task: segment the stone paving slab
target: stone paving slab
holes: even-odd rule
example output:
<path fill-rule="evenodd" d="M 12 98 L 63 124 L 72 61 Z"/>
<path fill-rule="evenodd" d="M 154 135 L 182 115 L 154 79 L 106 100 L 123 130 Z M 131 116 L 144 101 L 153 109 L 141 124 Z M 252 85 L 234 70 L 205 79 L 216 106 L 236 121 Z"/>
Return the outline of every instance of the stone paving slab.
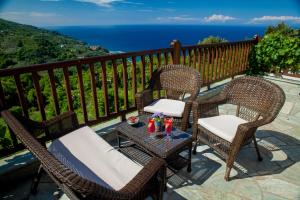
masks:
<path fill-rule="evenodd" d="M 259 147 L 263 158 L 262 162 L 257 161 L 256 153 L 253 144 L 249 144 L 241 150 L 231 174 L 231 179 L 228 183 L 224 179 L 226 166 L 224 160 L 208 147 L 204 145 L 199 145 L 197 149 L 197 154 L 192 156 L 192 172 L 188 173 L 185 169 L 181 171 L 170 179 L 168 183 L 168 191 L 164 193 L 164 199 L 171 200 L 191 199 L 208 200 L 227 200 L 243 199 L 256 200 L 273 200 L 300 199 L 300 98 L 299 94 L 300 90 L 300 84 L 294 84 L 278 81 L 273 81 L 284 89 L 287 98 L 285 106 L 275 121 L 270 124 L 259 128 L 256 134 Z M 0 193 L 2 199 L 23 199 L 27 197 L 31 181 L 29 180 L 17 185 L 15 189 L 6 192 L 2 191 Z M 49 178 L 43 176 L 43 180 L 39 188 L 39 192 L 37 196 L 31 196 L 27 199 L 52 199 L 52 195 L 56 187 Z M 235 114 L 235 106 L 226 106 L 220 107 L 220 112 L 224 114 Z M 68 199 L 65 195 L 61 194 L 60 199 Z"/>

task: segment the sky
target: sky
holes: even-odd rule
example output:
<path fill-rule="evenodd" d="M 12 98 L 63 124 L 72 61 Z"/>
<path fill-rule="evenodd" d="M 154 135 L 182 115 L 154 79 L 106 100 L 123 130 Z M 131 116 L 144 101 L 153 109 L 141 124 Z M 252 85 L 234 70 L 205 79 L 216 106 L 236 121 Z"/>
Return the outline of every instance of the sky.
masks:
<path fill-rule="evenodd" d="M 249 1 L 245 0 L 0 0 L 0 18 L 31 25 L 38 26 L 62 26 L 85 25 L 101 25 L 146 24 L 181 24 L 222 25 L 270 25 L 283 21 L 291 25 L 298 27 L 300 26 L 300 0 L 253 0 Z"/>

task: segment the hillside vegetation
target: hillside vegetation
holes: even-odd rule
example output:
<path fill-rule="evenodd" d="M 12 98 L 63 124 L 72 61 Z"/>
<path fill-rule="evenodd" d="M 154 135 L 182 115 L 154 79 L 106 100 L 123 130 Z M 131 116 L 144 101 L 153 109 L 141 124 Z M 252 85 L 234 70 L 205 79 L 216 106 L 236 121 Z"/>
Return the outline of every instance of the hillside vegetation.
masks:
<path fill-rule="evenodd" d="M 24 25 L 0 19 L 0 69 L 11 67 L 18 67 L 27 65 L 66 60 L 87 57 L 104 55 L 109 52 L 107 50 L 100 47 L 91 49 L 87 44 L 56 32 L 43 29 L 27 25 Z"/>

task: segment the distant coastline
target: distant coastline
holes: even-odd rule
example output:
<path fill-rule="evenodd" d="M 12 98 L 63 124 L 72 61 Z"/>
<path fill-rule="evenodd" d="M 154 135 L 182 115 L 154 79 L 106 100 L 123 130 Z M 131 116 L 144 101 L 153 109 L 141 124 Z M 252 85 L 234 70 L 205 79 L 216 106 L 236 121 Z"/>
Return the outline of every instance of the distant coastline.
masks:
<path fill-rule="evenodd" d="M 110 51 L 110 53 L 117 53 L 153 49 L 169 47 L 172 40 L 177 38 L 184 45 L 191 45 L 196 44 L 200 40 L 211 35 L 221 37 L 231 41 L 238 41 L 252 38 L 256 34 L 263 36 L 266 26 L 222 26 L 192 25 L 116 25 L 114 26 L 70 26 L 46 27 L 46 29 L 58 32 L 72 37 L 87 43 L 89 45 L 98 45 L 104 47 Z"/>

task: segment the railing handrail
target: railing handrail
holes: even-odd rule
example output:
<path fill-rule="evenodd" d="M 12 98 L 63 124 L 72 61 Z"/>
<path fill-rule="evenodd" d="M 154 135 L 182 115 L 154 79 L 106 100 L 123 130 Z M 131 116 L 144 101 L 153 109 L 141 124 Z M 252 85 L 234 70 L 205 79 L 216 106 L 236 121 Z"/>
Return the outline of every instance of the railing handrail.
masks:
<path fill-rule="evenodd" d="M 37 71 L 42 71 L 50 69 L 65 68 L 63 67 L 75 66 L 78 64 L 88 64 L 91 62 L 95 62 L 95 61 L 99 62 L 104 61 L 110 61 L 110 60 L 126 58 L 134 56 L 141 56 L 145 55 L 159 53 L 170 52 L 174 49 L 170 48 L 164 48 L 149 50 L 137 51 L 122 53 L 112 54 L 97 56 L 82 58 L 68 60 L 64 61 L 52 62 L 40 64 L 28 65 L 20 67 L 14 68 L 0 69 L 0 77 L 15 75 L 15 74 L 30 73 Z"/>

